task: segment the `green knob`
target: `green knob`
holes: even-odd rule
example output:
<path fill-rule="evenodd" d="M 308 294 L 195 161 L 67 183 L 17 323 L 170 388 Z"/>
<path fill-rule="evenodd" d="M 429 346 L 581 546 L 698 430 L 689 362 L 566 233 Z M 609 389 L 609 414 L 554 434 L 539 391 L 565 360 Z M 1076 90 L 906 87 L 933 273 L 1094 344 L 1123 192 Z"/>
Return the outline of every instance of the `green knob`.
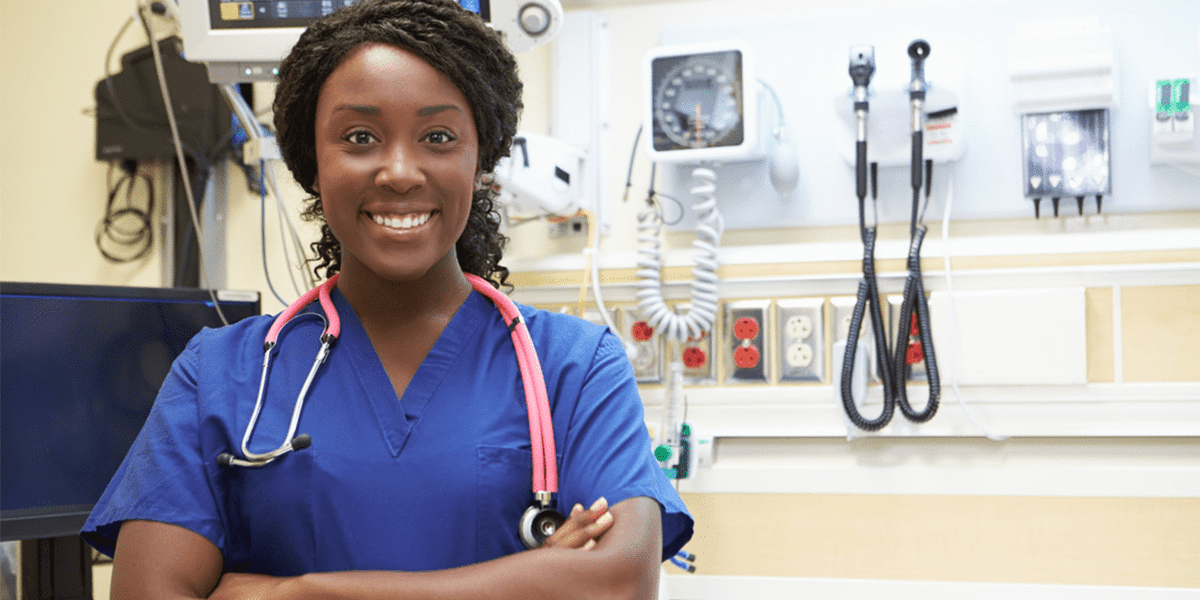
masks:
<path fill-rule="evenodd" d="M 660 461 L 665 461 L 669 459 L 672 455 L 672 449 L 667 444 L 662 444 L 655 448 L 654 453 L 656 460 Z"/>

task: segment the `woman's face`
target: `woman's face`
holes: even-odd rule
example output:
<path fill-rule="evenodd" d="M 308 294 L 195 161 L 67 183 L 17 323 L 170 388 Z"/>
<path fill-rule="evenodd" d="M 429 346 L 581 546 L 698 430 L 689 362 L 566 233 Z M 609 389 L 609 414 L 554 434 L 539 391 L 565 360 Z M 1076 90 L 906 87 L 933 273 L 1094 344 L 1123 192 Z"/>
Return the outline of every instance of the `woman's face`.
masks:
<path fill-rule="evenodd" d="M 463 94 L 448 78 L 413 53 L 392 45 L 366 44 L 353 51 L 330 75 L 319 94 L 316 117 L 317 178 L 314 187 L 320 196 L 325 219 L 342 248 L 341 272 L 345 275 L 363 270 L 390 281 L 409 281 L 442 269 L 460 270 L 454 246 L 466 226 L 478 168 L 478 139 L 471 109 Z"/>

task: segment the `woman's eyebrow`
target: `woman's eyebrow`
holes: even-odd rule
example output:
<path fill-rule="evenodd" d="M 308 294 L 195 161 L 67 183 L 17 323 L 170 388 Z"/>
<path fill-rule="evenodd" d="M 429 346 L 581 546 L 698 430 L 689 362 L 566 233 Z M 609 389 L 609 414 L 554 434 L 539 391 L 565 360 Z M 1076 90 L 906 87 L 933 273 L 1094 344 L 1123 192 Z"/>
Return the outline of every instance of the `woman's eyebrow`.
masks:
<path fill-rule="evenodd" d="M 457 106 L 448 104 L 444 105 L 439 105 L 424 107 L 418 110 L 418 115 L 423 117 L 437 114 L 446 110 L 454 110 L 462 112 L 462 109 Z"/>
<path fill-rule="evenodd" d="M 337 111 L 347 110 L 359 113 L 365 115 L 377 115 L 381 112 L 378 107 L 370 105 L 352 104 L 344 104 L 336 107 L 333 112 L 339 112 Z"/>

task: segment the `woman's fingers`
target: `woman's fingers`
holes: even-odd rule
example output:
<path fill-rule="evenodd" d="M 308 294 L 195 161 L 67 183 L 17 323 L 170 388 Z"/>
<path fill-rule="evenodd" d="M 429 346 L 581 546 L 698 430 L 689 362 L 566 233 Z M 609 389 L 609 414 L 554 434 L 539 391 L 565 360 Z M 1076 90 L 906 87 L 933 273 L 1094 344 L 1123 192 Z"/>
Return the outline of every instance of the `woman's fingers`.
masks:
<path fill-rule="evenodd" d="M 572 509 L 566 521 L 546 541 L 544 545 L 550 547 L 587 550 L 595 546 L 597 539 L 612 526 L 613 516 L 608 510 L 608 504 L 606 498 L 599 498 L 589 509 L 584 509 L 581 504 L 576 504 Z"/>

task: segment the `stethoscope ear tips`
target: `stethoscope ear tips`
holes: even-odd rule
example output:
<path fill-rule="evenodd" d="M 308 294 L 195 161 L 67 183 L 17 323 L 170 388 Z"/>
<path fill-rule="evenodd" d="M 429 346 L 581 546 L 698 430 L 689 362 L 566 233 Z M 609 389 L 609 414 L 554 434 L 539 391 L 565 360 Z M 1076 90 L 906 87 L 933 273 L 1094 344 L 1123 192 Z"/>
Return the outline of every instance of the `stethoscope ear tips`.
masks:
<path fill-rule="evenodd" d="M 312 444 L 312 438 L 307 434 L 300 434 L 291 441 L 292 450 L 296 451 L 304 449 L 308 447 Z"/>
<path fill-rule="evenodd" d="M 519 529 L 519 533 L 523 543 L 529 549 L 535 549 L 541 547 L 544 543 L 566 520 L 562 514 L 551 508 L 541 508 L 537 506 L 530 506 L 525 512 L 522 517 Z"/>
<path fill-rule="evenodd" d="M 217 458 L 217 462 L 220 466 L 225 467 L 231 466 L 234 456 L 228 453 L 220 453 Z"/>

